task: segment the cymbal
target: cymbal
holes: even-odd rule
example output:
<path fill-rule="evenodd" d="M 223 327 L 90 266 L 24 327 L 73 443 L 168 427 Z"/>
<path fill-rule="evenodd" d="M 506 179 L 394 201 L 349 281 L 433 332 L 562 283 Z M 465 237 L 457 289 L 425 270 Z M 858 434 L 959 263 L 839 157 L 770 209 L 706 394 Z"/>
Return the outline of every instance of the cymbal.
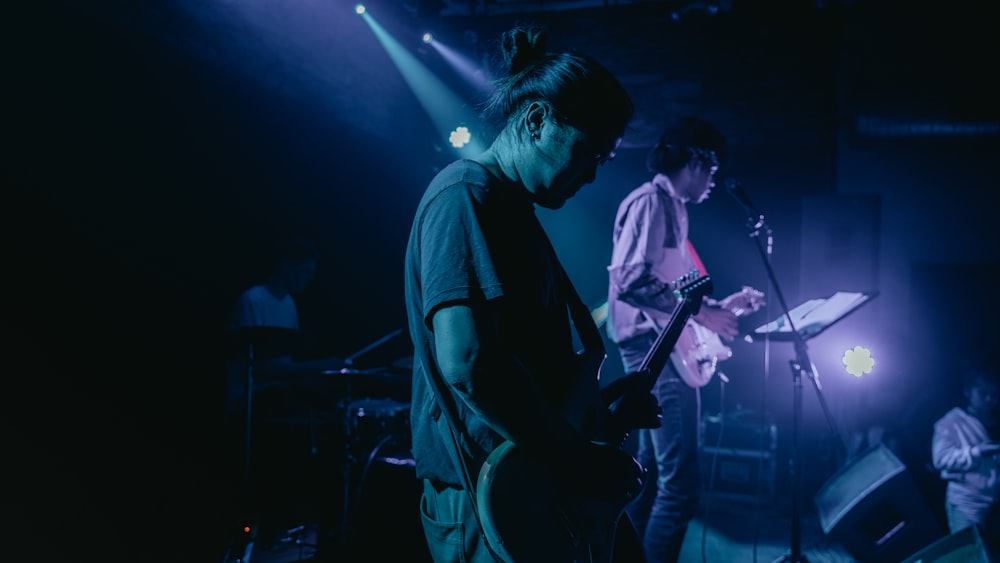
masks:
<path fill-rule="evenodd" d="M 324 358 L 320 359 L 297 361 L 272 361 L 262 363 L 255 368 L 257 380 L 281 380 L 294 384 L 317 385 L 340 385 L 364 383 L 377 383 L 409 385 L 412 377 L 395 374 L 379 368 L 369 369 L 357 369 L 350 367 L 342 358 Z"/>
<path fill-rule="evenodd" d="M 297 361 L 282 359 L 270 360 L 262 362 L 255 368 L 259 378 L 278 378 L 285 379 L 301 377 L 322 376 L 328 376 L 340 373 L 348 367 L 342 358 L 336 357 Z"/>

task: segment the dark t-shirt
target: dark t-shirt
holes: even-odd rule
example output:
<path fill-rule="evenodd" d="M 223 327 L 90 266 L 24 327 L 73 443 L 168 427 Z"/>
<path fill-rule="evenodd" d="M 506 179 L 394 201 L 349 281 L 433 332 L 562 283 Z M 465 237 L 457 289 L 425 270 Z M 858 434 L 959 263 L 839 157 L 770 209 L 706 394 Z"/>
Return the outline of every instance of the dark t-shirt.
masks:
<path fill-rule="evenodd" d="M 574 355 L 572 335 L 565 300 L 558 292 L 556 282 L 557 266 L 528 194 L 521 186 L 500 181 L 475 161 L 460 160 L 443 169 L 431 182 L 417 208 L 405 257 L 405 295 L 410 334 L 414 345 L 413 389 L 411 407 L 412 448 L 418 478 L 430 478 L 457 485 L 462 484 L 445 447 L 447 425 L 441 417 L 429 376 L 440 378 L 434 359 L 434 336 L 431 330 L 431 317 L 444 304 L 462 302 L 493 311 L 499 318 L 500 343 L 484 343 L 482 347 L 509 353 L 536 378 L 544 393 L 556 403 L 566 390 L 569 366 Z M 463 451 L 469 456 L 472 478 L 488 454 L 504 440 L 458 400 L 464 435 Z M 481 366 L 493 377 L 505 377 L 499 365 L 508 364 L 506 358 L 495 366 Z"/>

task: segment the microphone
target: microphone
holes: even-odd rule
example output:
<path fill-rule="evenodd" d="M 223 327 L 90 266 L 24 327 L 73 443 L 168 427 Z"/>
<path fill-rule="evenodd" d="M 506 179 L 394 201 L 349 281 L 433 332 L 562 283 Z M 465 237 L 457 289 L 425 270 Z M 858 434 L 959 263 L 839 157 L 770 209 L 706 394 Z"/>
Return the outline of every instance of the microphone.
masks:
<path fill-rule="evenodd" d="M 723 183 L 728 193 L 751 215 L 750 219 L 755 222 L 763 218 L 763 214 L 750 199 L 743 188 L 741 183 L 732 178 L 726 178 Z"/>

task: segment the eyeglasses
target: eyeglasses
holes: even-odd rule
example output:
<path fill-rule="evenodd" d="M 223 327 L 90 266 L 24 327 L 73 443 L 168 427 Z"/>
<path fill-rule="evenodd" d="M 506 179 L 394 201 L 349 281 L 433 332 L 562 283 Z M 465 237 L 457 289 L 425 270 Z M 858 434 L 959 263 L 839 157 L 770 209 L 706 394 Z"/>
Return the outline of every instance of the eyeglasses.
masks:
<path fill-rule="evenodd" d="M 617 150 L 620 146 L 622 142 L 622 137 L 618 137 L 613 141 L 611 149 L 604 151 L 596 150 L 593 158 L 600 166 L 611 160 L 613 160 L 616 155 Z"/>
<path fill-rule="evenodd" d="M 706 149 L 696 148 L 690 148 L 693 157 L 698 160 L 709 169 L 712 174 L 718 171 L 720 164 L 718 157 L 715 151 Z"/>

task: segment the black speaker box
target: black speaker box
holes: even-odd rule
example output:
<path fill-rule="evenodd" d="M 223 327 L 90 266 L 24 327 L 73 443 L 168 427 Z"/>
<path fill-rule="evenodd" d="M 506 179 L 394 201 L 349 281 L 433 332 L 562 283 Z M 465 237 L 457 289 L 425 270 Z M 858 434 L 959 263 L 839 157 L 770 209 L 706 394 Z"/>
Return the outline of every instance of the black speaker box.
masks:
<path fill-rule="evenodd" d="M 971 526 L 939 540 L 904 561 L 904 563 L 989 563 L 990 560 L 985 549 L 983 540 L 977 528 Z"/>
<path fill-rule="evenodd" d="M 937 521 L 904 464 L 885 445 L 877 444 L 852 459 L 826 482 L 815 495 L 814 499 L 822 529 L 827 536 L 838 542 L 860 563 L 897 563 L 946 534 Z"/>

